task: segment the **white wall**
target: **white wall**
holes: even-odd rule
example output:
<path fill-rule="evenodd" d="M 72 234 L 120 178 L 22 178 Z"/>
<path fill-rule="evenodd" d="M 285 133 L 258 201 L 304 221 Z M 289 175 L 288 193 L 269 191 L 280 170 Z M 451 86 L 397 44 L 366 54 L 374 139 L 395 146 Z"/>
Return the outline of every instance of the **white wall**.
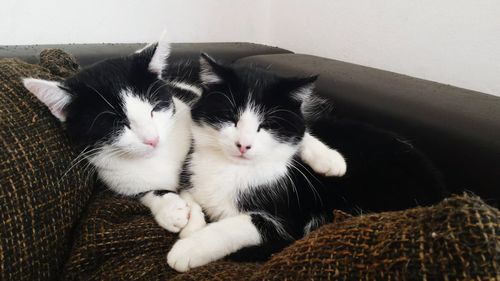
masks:
<path fill-rule="evenodd" d="M 167 28 L 174 38 L 184 42 L 219 41 L 236 41 L 241 40 L 256 41 L 265 27 L 268 10 L 266 0 L 208 0 L 204 1 L 188 0 L 88 0 L 84 1 L 68 0 L 26 0 L 22 1 L 10 0 L 2 0 L 0 6 L 0 44 L 10 45 L 19 44 L 84 43 L 120 42 L 118 43 L 147 42 L 157 40 L 162 31 Z"/>
<path fill-rule="evenodd" d="M 162 0 L 108 0 L 62 1 L 53 0 L 37 1 L 2 0 L 0 14 L 0 44 L 8 45 L 23 44 L 122 42 L 145 42 L 154 41 L 165 26 L 176 42 L 227 41 L 245 41 L 269 44 L 290 49 L 296 52 L 318 55 L 383 69 L 492 94 L 500 95 L 500 0 L 421 0 L 417 1 L 387 0 L 225 0 Z"/>
<path fill-rule="evenodd" d="M 303 53 L 309 53 L 396 72 L 492 94 L 500 95 L 500 0 L 389 0 L 345 1 L 311 0 L 307 1 L 307 8 L 303 8 L 305 1 L 293 0 L 272 1 L 271 13 L 279 16 L 273 17 L 271 33 L 267 39 L 271 43 Z"/>

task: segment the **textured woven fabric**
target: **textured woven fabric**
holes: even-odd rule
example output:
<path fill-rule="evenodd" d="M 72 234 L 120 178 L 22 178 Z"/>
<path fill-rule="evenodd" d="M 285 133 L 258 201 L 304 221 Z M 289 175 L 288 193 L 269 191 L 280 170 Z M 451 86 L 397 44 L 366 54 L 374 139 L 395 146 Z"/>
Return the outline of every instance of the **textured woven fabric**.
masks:
<path fill-rule="evenodd" d="M 61 79 L 50 72 L 50 68 L 59 68 L 58 74 L 68 75 L 76 70 L 76 63 L 59 52 L 48 51 L 43 53 L 43 66 L 28 64 L 15 59 L 4 59 L 0 61 L 0 191 L 0 280 L 48 280 L 55 279 L 61 270 L 68 255 L 71 244 L 71 233 L 91 193 L 92 186 L 87 180 L 80 166 L 66 173 L 77 154 L 70 144 L 62 129 L 61 125 L 41 103 L 22 86 L 20 77 L 36 77 L 48 79 Z M 57 61 L 57 65 L 52 64 Z"/>
<path fill-rule="evenodd" d="M 78 230 L 78 236 L 75 241 L 75 245 L 65 269 L 62 280 L 167 280 L 175 277 L 175 280 L 239 280 L 239 277 L 245 276 L 250 277 L 257 268 L 257 264 L 247 263 L 236 263 L 221 261 L 191 271 L 183 274 L 178 274 L 167 265 L 166 256 L 169 250 L 177 238 L 176 234 L 170 233 L 159 227 L 150 214 L 149 210 L 137 201 L 115 195 L 108 191 L 103 191 L 95 196 L 95 200 L 90 204 L 87 214 Z"/>
<path fill-rule="evenodd" d="M 500 211 L 487 205 L 478 198 L 465 195 L 447 199 L 433 207 L 418 208 L 405 211 L 366 215 L 350 218 L 339 218 L 333 223 L 323 227 L 274 256 L 253 276 L 252 280 L 472 280 L 500 280 Z"/>
<path fill-rule="evenodd" d="M 334 222 L 321 228 L 276 254 L 267 263 L 239 263 L 221 260 L 179 275 L 166 264 L 166 254 L 178 236 L 158 227 L 147 209 L 138 202 L 103 191 L 94 194 L 83 216 L 81 215 L 91 193 L 92 186 L 83 166 L 76 166 L 64 175 L 77 153 L 71 147 L 58 122 L 47 109 L 22 87 L 19 78 L 30 76 L 53 79 L 68 75 L 77 69 L 77 64 L 70 57 L 58 50 L 49 50 L 41 54 L 41 66 L 30 65 L 13 59 L 0 60 L 0 138 L 1 144 L 0 177 L 0 280 L 265 280 L 500 280 L 500 213 L 477 198 L 465 195 L 450 198 L 435 206 L 415 209 L 354 217 L 336 211 Z"/>
<path fill-rule="evenodd" d="M 79 231 L 78 238 L 65 272 L 63 280 L 358 280 L 500 280 L 498 271 L 500 264 L 500 212 L 477 198 L 466 196 L 450 198 L 435 206 L 418 208 L 405 211 L 366 215 L 354 217 L 339 212 L 335 213 L 336 220 L 290 246 L 280 253 L 275 254 L 271 260 L 263 264 L 220 261 L 180 274 L 174 272 L 166 263 L 166 255 L 177 237 L 157 226 L 146 208 L 131 200 L 117 197 L 108 192 L 99 193 L 91 205 Z"/>

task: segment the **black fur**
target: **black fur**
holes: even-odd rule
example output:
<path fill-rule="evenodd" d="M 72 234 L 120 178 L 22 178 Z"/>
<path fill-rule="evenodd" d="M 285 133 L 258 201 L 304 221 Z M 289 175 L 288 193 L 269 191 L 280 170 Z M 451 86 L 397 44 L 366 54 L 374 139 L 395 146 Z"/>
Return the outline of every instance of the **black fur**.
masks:
<path fill-rule="evenodd" d="M 158 105 L 154 110 L 173 106 L 172 99 L 172 93 L 178 90 L 158 79 L 157 75 L 147 69 L 155 50 L 155 44 L 142 52 L 123 57 L 115 58 L 102 61 L 82 70 L 62 83 L 63 87 L 71 96 L 71 101 L 64 109 L 67 115 L 66 122 L 66 128 L 71 138 L 79 145 L 93 147 L 101 143 L 110 142 L 124 127 L 129 125 L 123 109 L 119 93 L 126 88 L 130 89 L 136 95 Z"/>
<path fill-rule="evenodd" d="M 259 128 L 263 128 L 273 132 L 281 141 L 295 144 L 301 140 L 305 131 L 305 122 L 301 112 L 301 100 L 291 97 L 291 92 L 301 90 L 301 88 L 313 83 L 316 77 L 293 79 L 284 79 L 269 73 L 264 76 L 250 68 L 237 66 L 227 67 L 217 64 L 208 56 L 202 54 L 202 58 L 210 64 L 214 73 L 224 78 L 224 83 L 205 85 L 203 95 L 192 107 L 192 118 L 195 123 L 204 123 L 216 128 L 225 123 L 235 123 L 240 109 L 245 108 L 248 103 L 254 104 L 260 112 L 265 112 L 264 119 Z"/>
<path fill-rule="evenodd" d="M 355 214 L 383 211 L 398 210 L 437 202 L 446 194 L 441 176 L 428 159 L 416 148 L 395 134 L 363 124 L 326 117 L 312 123 L 309 129 L 313 134 L 331 147 L 336 149 L 347 158 L 347 174 L 342 177 L 326 177 L 316 174 L 296 156 L 293 162 L 293 168 L 289 168 L 290 179 L 282 178 L 286 183 L 286 189 L 273 185 L 264 185 L 250 190 L 238 197 L 238 207 L 241 212 L 251 214 L 253 222 L 260 232 L 264 241 L 263 245 L 243 249 L 230 256 L 234 259 L 253 260 L 263 259 L 323 224 L 332 220 L 332 211 L 336 209 Z M 249 99 L 263 110 L 278 109 L 278 119 L 271 115 L 266 115 L 263 125 L 277 135 L 281 141 L 296 144 L 304 135 L 306 123 L 301 113 L 301 102 L 294 94 L 303 87 L 313 82 L 312 78 L 301 79 L 283 78 L 275 75 L 263 69 L 245 66 L 221 65 L 204 56 L 209 63 L 213 72 L 223 79 L 223 83 L 205 84 L 203 97 L 191 108 L 194 122 L 207 124 L 217 129 L 222 123 L 235 122 L 237 110 L 246 106 Z M 269 217 L 281 223 L 284 231 L 280 231 Z M 312 219 L 318 222 L 305 229 Z"/>

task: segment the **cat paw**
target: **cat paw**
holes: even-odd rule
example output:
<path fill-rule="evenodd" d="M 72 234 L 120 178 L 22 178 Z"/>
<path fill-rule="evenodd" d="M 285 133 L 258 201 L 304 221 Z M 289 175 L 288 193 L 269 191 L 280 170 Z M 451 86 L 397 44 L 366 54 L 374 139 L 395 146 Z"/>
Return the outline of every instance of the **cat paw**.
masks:
<path fill-rule="evenodd" d="M 169 266 L 179 272 L 185 272 L 193 268 L 201 266 L 207 264 L 212 261 L 209 250 L 205 248 L 207 247 L 206 243 L 211 243 L 208 241 L 201 241 L 195 238 L 185 238 L 177 241 L 174 245 L 170 251 L 167 256 L 167 262 Z"/>
<path fill-rule="evenodd" d="M 162 201 L 163 201 L 159 209 L 154 213 L 154 217 L 157 223 L 162 227 L 171 232 L 177 233 L 188 223 L 190 210 L 189 206 L 186 201 L 185 201 L 176 194 L 167 194 L 163 196 Z"/>
<path fill-rule="evenodd" d="M 191 207 L 189 220 L 187 224 L 181 231 L 179 234 L 180 239 L 181 238 L 185 238 L 198 231 L 206 226 L 206 221 L 205 223 L 204 215 L 201 209 L 198 205 L 193 205 Z"/>
<path fill-rule="evenodd" d="M 340 177 L 345 175 L 347 168 L 347 164 L 344 157 L 340 153 L 333 149 L 326 149 L 319 154 L 310 158 L 315 160 L 313 160 L 308 163 L 311 168 L 317 173 L 327 176 L 333 176 Z"/>

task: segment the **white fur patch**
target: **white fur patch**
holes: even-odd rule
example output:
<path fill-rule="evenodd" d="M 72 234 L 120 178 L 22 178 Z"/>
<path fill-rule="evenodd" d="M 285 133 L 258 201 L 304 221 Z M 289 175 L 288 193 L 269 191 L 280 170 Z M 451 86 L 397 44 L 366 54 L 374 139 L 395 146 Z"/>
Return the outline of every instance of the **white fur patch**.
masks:
<path fill-rule="evenodd" d="M 333 149 L 328 147 L 328 146 L 313 136 L 306 132 L 303 139 L 301 149 L 301 159 L 308 165 L 317 173 L 327 176 L 343 176 L 346 172 L 347 168 L 347 164 L 345 159 L 340 153 Z"/>
<path fill-rule="evenodd" d="M 323 225 L 325 222 L 325 221 L 324 217 L 320 216 L 315 216 L 311 218 L 311 219 L 306 225 L 304 228 L 304 235 L 306 235 L 310 233 L 312 231 Z"/>
<path fill-rule="evenodd" d="M 311 84 L 301 87 L 292 93 L 292 96 L 297 100 L 302 102 L 307 101 L 307 100 L 311 95 L 314 89 L 314 85 L 312 82 Z"/>
<path fill-rule="evenodd" d="M 292 236 L 287 232 L 283 226 L 282 222 L 277 218 L 276 217 L 266 213 L 262 212 L 249 212 L 248 214 L 252 215 L 250 214 L 258 215 L 269 222 L 270 222 L 274 225 L 275 229 L 280 236 L 284 239 L 292 241 L 294 240 L 293 236 Z"/>
<path fill-rule="evenodd" d="M 149 67 L 148 67 L 150 71 L 158 75 L 158 78 L 161 79 L 163 70 L 166 68 L 167 64 L 167 59 L 170 54 L 170 43 L 166 41 L 165 40 L 162 35 L 162 37 L 159 41 L 154 54 L 150 62 Z"/>
<path fill-rule="evenodd" d="M 195 145 L 189 168 L 192 173 L 191 182 L 194 187 L 188 190 L 196 201 L 201 205 L 206 213 L 214 220 L 239 214 L 236 201 L 239 193 L 247 189 L 266 184 L 275 184 L 287 175 L 287 166 L 298 149 L 298 146 L 293 146 L 279 142 L 263 129 L 257 134 L 257 125 L 248 120 L 251 124 L 245 124 L 245 128 L 256 134 L 249 137 L 252 141 L 252 148 L 247 152 L 252 154 L 245 158 L 240 157 L 235 143 L 241 135 L 245 136 L 246 131 L 242 132 L 230 124 L 218 131 L 210 127 L 193 125 L 192 129 Z"/>
<path fill-rule="evenodd" d="M 184 90 L 189 91 L 198 96 L 201 96 L 202 92 L 202 89 L 192 84 L 183 82 L 181 81 L 170 81 L 169 84 L 180 89 Z"/>
<path fill-rule="evenodd" d="M 168 110 L 171 112 L 154 113 L 157 115 L 161 114 L 166 115 L 161 122 L 154 122 L 155 115 L 152 116 L 152 112 L 154 105 L 138 97 L 131 94 L 130 90 L 126 90 L 121 93 L 124 106 L 124 110 L 130 124 L 130 128 L 138 139 L 139 143 L 143 144 L 143 142 L 149 139 L 153 139 L 158 137 L 160 126 L 168 126 L 171 122 L 168 120 L 172 113 L 172 109 Z"/>
<path fill-rule="evenodd" d="M 23 81 L 24 86 L 32 93 L 43 103 L 48 107 L 52 114 L 62 122 L 66 121 L 66 114 L 64 111 L 64 107 L 69 103 L 71 99 L 70 94 L 65 91 L 59 87 L 60 83 L 57 82 L 31 78 L 24 78 Z"/>
<path fill-rule="evenodd" d="M 195 201 L 189 193 L 184 191 L 180 196 L 189 204 L 190 208 L 190 213 L 189 220 L 186 226 L 182 230 L 179 234 L 180 238 L 184 238 L 192 234 L 206 226 L 205 216 L 200 205 Z"/>
<path fill-rule="evenodd" d="M 145 146 L 141 144 L 127 146 L 127 145 L 120 146 L 115 144 L 105 146 L 99 154 L 88 160 L 97 167 L 98 175 L 106 184 L 111 189 L 120 194 L 127 195 L 131 195 L 152 190 L 161 189 L 176 190 L 178 186 L 178 176 L 180 172 L 185 158 L 190 148 L 191 136 L 190 128 L 191 122 L 190 108 L 185 104 L 179 100 L 174 98 L 174 102 L 176 109 L 175 115 L 159 115 L 155 121 L 160 140 L 158 146 L 153 149 L 149 148 L 148 154 L 137 154 L 125 153 L 129 147 L 136 148 L 140 145 Z M 134 137 L 135 138 L 138 142 L 138 137 Z"/>
<path fill-rule="evenodd" d="M 206 58 L 202 57 L 200 57 L 200 79 L 203 84 L 214 84 L 219 83 L 223 80 L 214 72 L 213 68 L 210 63 Z"/>
<path fill-rule="evenodd" d="M 150 47 L 156 43 L 153 42 L 151 43 L 150 43 L 146 45 L 142 48 L 134 52 L 136 54 L 138 54 L 142 52 Z"/>
<path fill-rule="evenodd" d="M 161 196 L 154 195 L 153 192 L 149 192 L 141 198 L 141 202 L 150 209 L 157 223 L 162 227 L 171 232 L 179 232 L 188 222 L 190 210 L 187 202 L 174 193 L 168 193 Z"/>
<path fill-rule="evenodd" d="M 237 215 L 210 224 L 198 231 L 185 238 L 178 240 L 167 255 L 167 262 L 171 267 L 180 272 L 184 272 L 192 268 L 198 267 L 219 259 L 246 247 L 260 244 L 262 241 L 260 233 L 253 224 L 249 215 Z"/>

